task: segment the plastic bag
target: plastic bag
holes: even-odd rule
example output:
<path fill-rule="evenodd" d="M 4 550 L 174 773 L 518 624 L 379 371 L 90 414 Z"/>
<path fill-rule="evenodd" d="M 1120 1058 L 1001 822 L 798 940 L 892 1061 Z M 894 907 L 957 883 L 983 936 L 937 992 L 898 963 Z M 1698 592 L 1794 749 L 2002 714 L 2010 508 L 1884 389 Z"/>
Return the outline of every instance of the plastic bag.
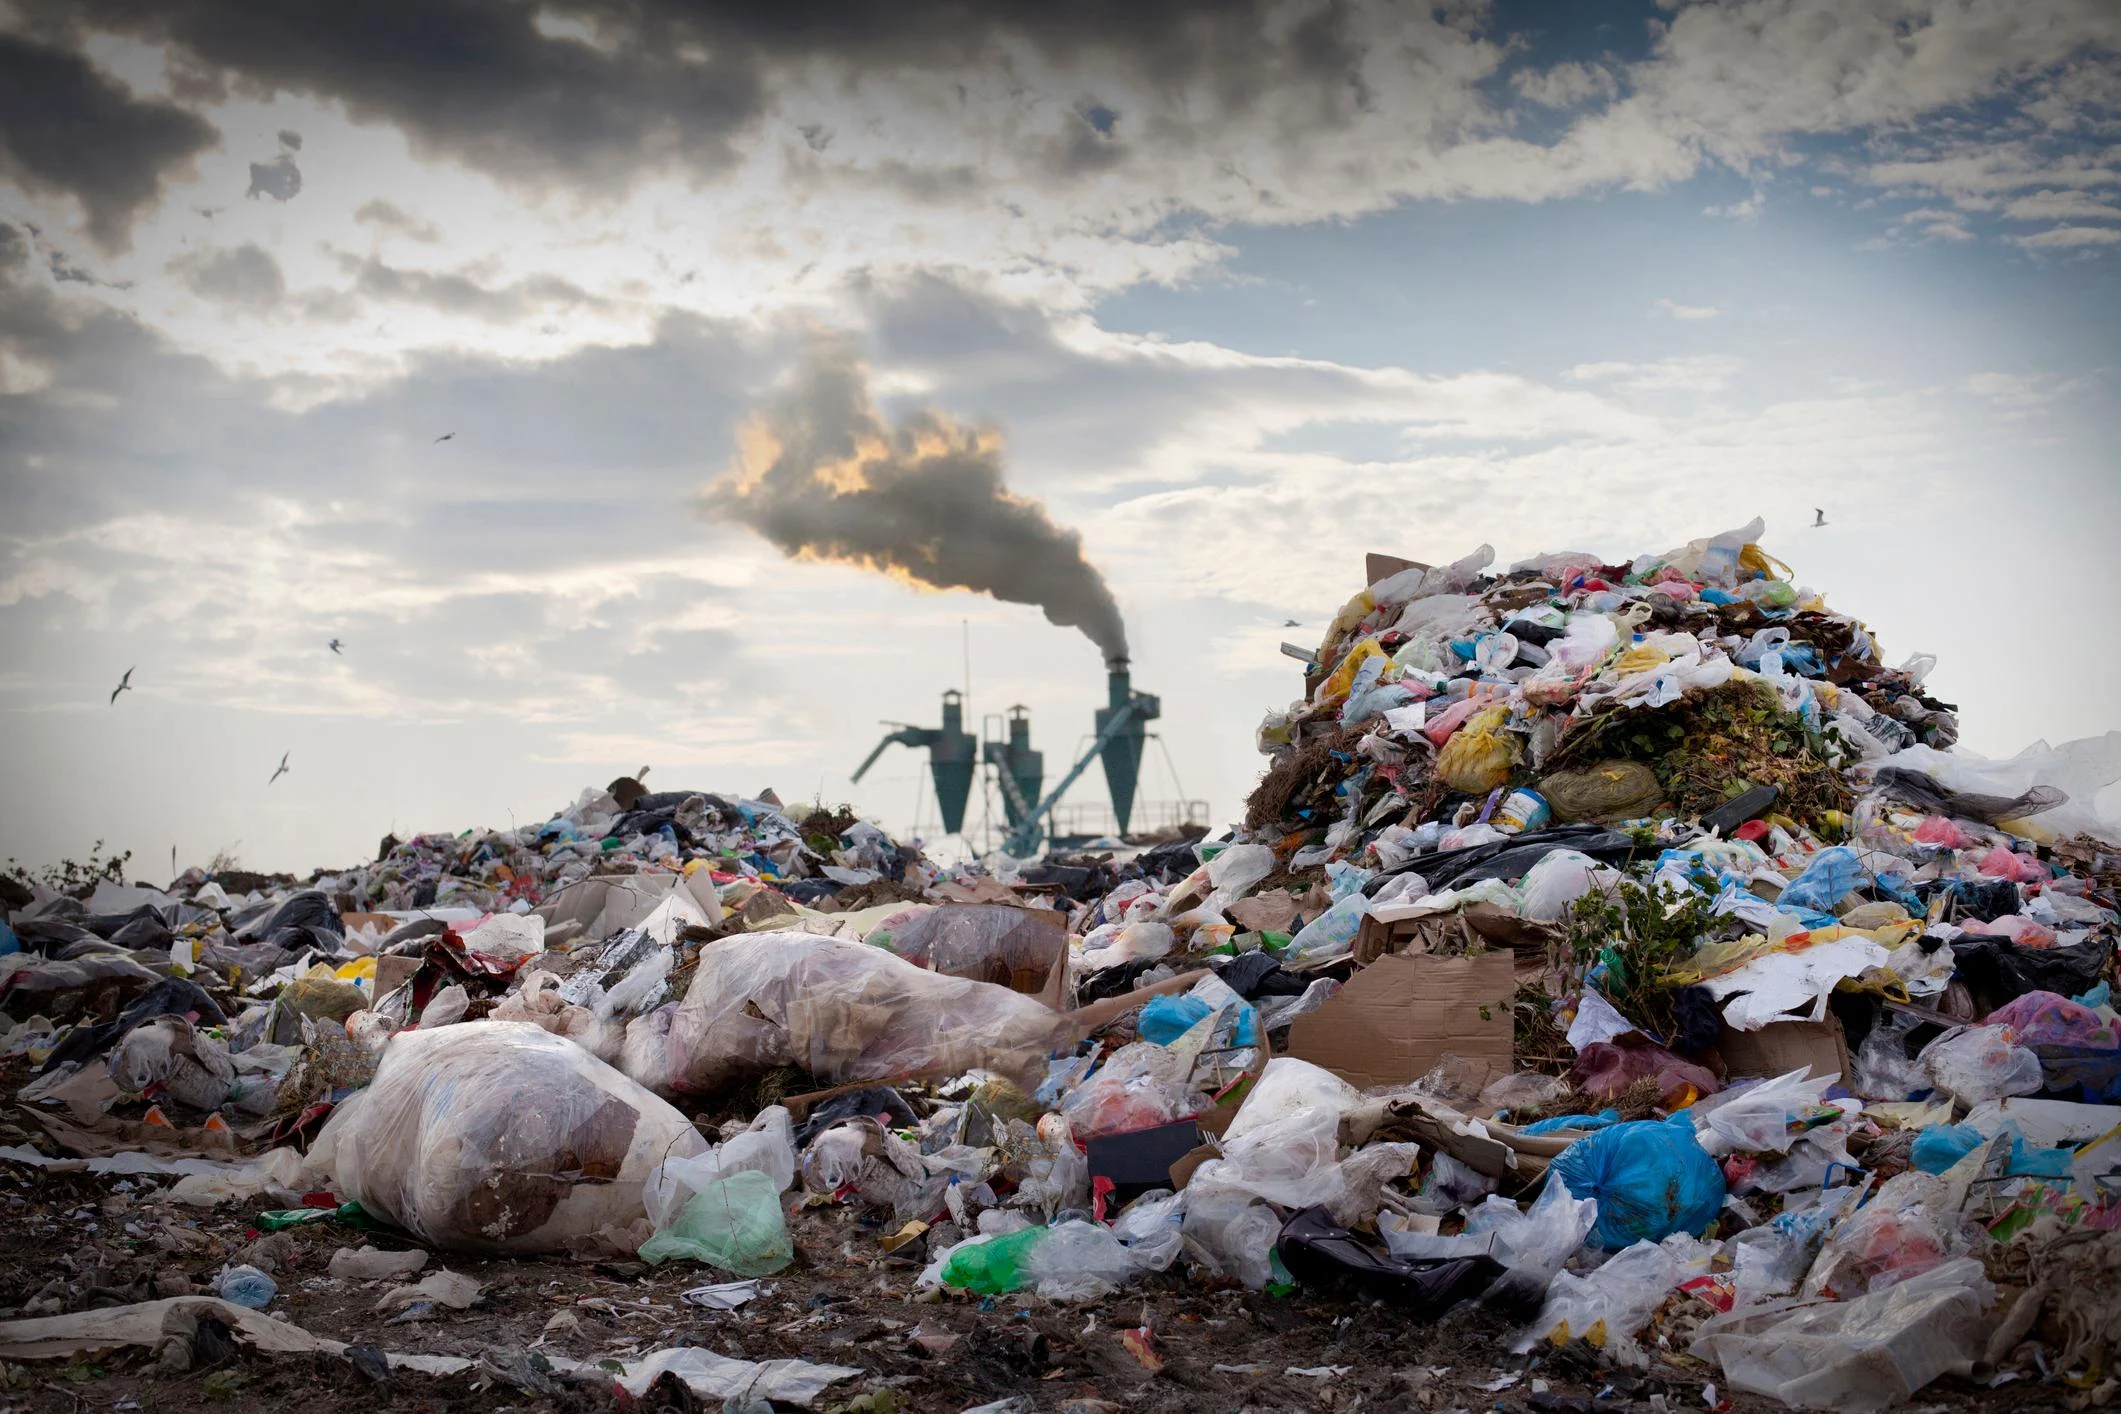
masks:
<path fill-rule="evenodd" d="M 858 1122 L 838 1125 L 817 1135 L 802 1155 L 801 1170 L 805 1189 L 810 1192 L 828 1195 L 836 1193 L 859 1178 L 865 1158 L 866 1127 Z"/>
<path fill-rule="evenodd" d="M 1417 1261 L 1378 1251 L 1372 1243 L 1335 1221 L 1324 1207 L 1314 1206 L 1298 1210 L 1281 1227 L 1274 1244 L 1277 1255 L 1295 1280 L 1327 1290 L 1350 1287 L 1391 1304 L 1396 1313 L 1419 1320 L 1440 1316 L 1460 1299 L 1471 1297 L 1488 1285 L 1501 1270 L 1491 1257 L 1480 1255 Z"/>
<path fill-rule="evenodd" d="M 643 1198 L 650 1221 L 659 1229 L 668 1226 L 695 1195 L 713 1182 L 744 1171 L 760 1171 L 773 1180 L 776 1192 L 786 1191 L 794 1183 L 796 1163 L 790 1115 L 786 1108 L 775 1104 L 760 1112 L 746 1130 L 701 1155 L 668 1159 L 650 1175 Z"/>
<path fill-rule="evenodd" d="M 1053 1301 L 1087 1301 L 1112 1293 L 1133 1275 L 1137 1267 L 1128 1249 L 1113 1232 L 1100 1224 L 1075 1218 L 1053 1226 L 1028 1253 L 1021 1269 L 1041 1298 Z"/>
<path fill-rule="evenodd" d="M 1956 1254 L 1953 1232 L 1955 1210 L 1944 1181 L 1926 1172 L 1906 1171 L 1885 1182 L 1868 1203 L 1838 1224 L 1828 1237 L 1803 1286 L 1803 1296 L 1845 1300 L 1876 1292 L 1939 1266 Z"/>
<path fill-rule="evenodd" d="M 1156 1126 L 1205 1109 L 1207 1098 L 1196 1094 L 1189 1083 L 1192 1060 L 1160 1045 L 1142 1040 L 1119 1048 L 1089 1080 L 1068 1093 L 1059 1109 L 1076 1136 L 1083 1139 Z"/>
<path fill-rule="evenodd" d="M 635 1075 L 643 1083 L 681 1093 L 713 1091 L 780 1066 L 797 1065 L 830 1082 L 992 1070 L 1030 1090 L 1044 1072 L 1047 1054 L 1073 1033 L 1073 1022 L 1033 998 L 996 985 L 933 973 L 866 944 L 793 932 L 774 931 L 724 939 L 703 950 L 690 989 L 671 1017 L 654 1075 Z M 653 1014 L 629 1027 L 628 1059 L 634 1060 L 633 1030 L 653 1021 Z"/>
<path fill-rule="evenodd" d="M 1777 908 L 1787 911 L 1799 909 L 1828 912 L 1864 879 L 1865 872 L 1854 851 L 1846 846 L 1832 846 L 1817 853 L 1809 860 L 1801 874 L 1776 899 Z"/>
<path fill-rule="evenodd" d="M 1286 953 L 1285 961 L 1311 963 L 1344 956 L 1350 952 L 1363 919 L 1375 905 L 1372 899 L 1358 893 L 1338 901 L 1314 918 L 1295 934 Z"/>
<path fill-rule="evenodd" d="M 1865 1036 L 1853 1061 L 1851 1091 L 1867 1100 L 1896 1102 L 1907 1099 L 1915 1090 L 1929 1087 L 1930 1082 L 1924 1062 L 1919 1058 L 1909 1056 L 1906 1047 L 1907 1036 L 1922 1022 L 1911 1016 L 1891 1014 Z"/>
<path fill-rule="evenodd" d="M 578 1046 L 525 1023 L 483 1021 L 400 1034 L 390 1042 L 371 1085 L 340 1103 L 315 1140 L 303 1171 L 311 1187 L 326 1187 L 437 1247 L 456 1250 L 543 1251 L 561 1249 L 573 1238 L 645 1218 L 644 1188 L 651 1171 L 668 1158 L 696 1156 L 706 1144 L 679 1111 Z"/>
<path fill-rule="evenodd" d="M 1485 1303 L 1507 1309 L 1531 1309 L 1543 1299 L 1557 1272 L 1584 1244 L 1598 1217 L 1596 1200 L 1575 1198 L 1560 1179 L 1549 1179 L 1530 1209 L 1521 1212 L 1514 1201 L 1492 1195 L 1471 1211 L 1463 1232 L 1468 1235 L 1493 1234 L 1493 1254 L 1508 1271 L 1484 1296 Z"/>
<path fill-rule="evenodd" d="M 1832 1225 L 1853 1208 L 1865 1191 L 1858 1185 L 1819 1191 L 1818 1200 L 1809 1206 L 1788 1206 L 1772 1220 L 1741 1231 L 1731 1241 L 1733 1298 L 1736 1305 L 1745 1305 L 1794 1292 L 1808 1274 Z"/>
<path fill-rule="evenodd" d="M 1522 1355 L 1543 1339 L 1560 1345 L 1580 1338 L 1625 1365 L 1646 1365 L 1647 1357 L 1634 1339 L 1680 1279 L 1680 1263 L 1654 1241 L 1640 1241 L 1622 1251 L 1585 1276 L 1564 1270 L 1555 1276 L 1540 1313 L 1512 1344 L 1512 1351 Z"/>
<path fill-rule="evenodd" d="M 1788 1119 L 1819 1106 L 1826 1088 L 1840 1079 L 1837 1074 L 1808 1079 L 1809 1066 L 1757 1084 L 1703 1114 L 1697 1111 L 1697 1136 L 1706 1152 L 1719 1157 L 1736 1152 L 1787 1152 L 1792 1142 Z"/>
<path fill-rule="evenodd" d="M 1559 848 L 1545 855 L 1526 873 L 1519 886 L 1523 901 L 1522 916 L 1541 922 L 1561 922 L 1574 902 L 1595 888 L 1603 868 L 1594 860 L 1578 851 Z"/>
<path fill-rule="evenodd" d="M 2012 1044 L 2010 1030 L 2002 1025 L 1956 1028 L 1930 1043 L 1919 1058 L 1933 1086 L 1970 1106 L 1991 1099 L 2034 1094 L 2043 1088 L 2045 1081 L 2039 1058 L 2031 1051 Z"/>
<path fill-rule="evenodd" d="M 1925 773 L 1946 790 L 1998 797 L 2018 797 L 2041 785 L 2060 791 L 2067 799 L 2028 816 L 2007 820 L 2013 832 L 2040 840 L 2063 839 L 2084 833 L 2109 843 L 2121 843 L 2121 792 L 2113 789 L 2121 780 L 2121 729 L 2051 747 L 2042 740 L 2009 759 L 1989 761 L 1960 752 L 1946 752 L 1927 747 L 1912 747 L 1889 758 L 1891 766 Z"/>
<path fill-rule="evenodd" d="M 1517 757 L 1515 739 L 1504 730 L 1510 713 L 1506 707 L 1488 707 L 1469 717 L 1444 745 L 1436 760 L 1435 776 L 1451 788 L 1469 794 L 1484 794 L 1505 784 Z"/>
<path fill-rule="evenodd" d="M 1048 1227 L 1032 1227 L 995 1238 L 971 1238 L 950 1248 L 937 1263 L 942 1285 L 983 1295 L 998 1295 L 1023 1289 L 1033 1283 L 1026 1267 L 1028 1258 L 1049 1235 Z"/>
<path fill-rule="evenodd" d="M 1646 817 L 1664 800 L 1664 788 L 1651 768 L 1641 762 L 1614 760 L 1597 763 L 1586 770 L 1555 772 L 1540 778 L 1539 791 L 1545 796 L 1557 821 L 1602 823 Z"/>
<path fill-rule="evenodd" d="M 674 1257 L 703 1262 L 742 1277 L 759 1277 L 783 1270 L 793 1259 L 793 1247 L 773 1176 L 752 1168 L 707 1183 L 638 1250 L 641 1259 L 653 1265 Z"/>
<path fill-rule="evenodd" d="M 2090 1008 L 2053 992 L 2035 990 L 2013 1000 L 1984 1017 L 1983 1026 L 2008 1026 L 2014 1041 L 2023 1046 L 2061 1046 L 2108 1049 L 2121 1046 L 2121 1024 L 2106 1019 Z"/>
<path fill-rule="evenodd" d="M 1682 1112 L 1663 1122 L 1639 1121 L 1615 1125 L 1578 1140 L 1551 1162 L 1548 1175 L 1565 1183 L 1570 1193 L 1597 1200 L 1599 1217 L 1589 1236 L 1593 1245 L 1621 1250 L 1643 1239 L 1655 1241 L 1675 1232 L 1698 1233 L 1716 1219 L 1726 1194 L 1722 1171 L 1696 1140 L 1692 1117 Z"/>
<path fill-rule="evenodd" d="M 1155 1190 L 1141 1196 L 1116 1217 L 1112 1225 L 1112 1234 L 1126 1246 L 1129 1257 L 1136 1269 L 1143 1271 L 1165 1271 L 1176 1260 L 1183 1247 L 1182 1227 L 1186 1201 L 1185 1193 Z"/>
<path fill-rule="evenodd" d="M 1218 1183 L 1210 1171 L 1215 1160 L 1197 1170 L 1185 1191 L 1186 1202 L 1181 1228 L 1183 1239 L 1222 1274 L 1232 1276 L 1253 1290 L 1263 1289 L 1273 1276 L 1272 1253 L 1282 1222 L 1273 1209 L 1245 1192 Z"/>

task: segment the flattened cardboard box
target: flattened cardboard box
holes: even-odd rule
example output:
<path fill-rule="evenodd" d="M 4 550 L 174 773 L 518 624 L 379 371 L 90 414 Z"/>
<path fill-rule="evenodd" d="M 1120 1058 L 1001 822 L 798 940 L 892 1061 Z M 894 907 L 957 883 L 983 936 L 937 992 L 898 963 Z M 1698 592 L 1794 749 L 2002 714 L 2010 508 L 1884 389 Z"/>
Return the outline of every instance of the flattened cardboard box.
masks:
<path fill-rule="evenodd" d="M 1760 1077 L 1771 1078 L 1808 1066 L 1813 1077 L 1839 1075 L 1845 1086 L 1853 1074 L 1845 1034 L 1839 1020 L 1830 1013 L 1826 1021 L 1789 1020 L 1772 1022 L 1753 1032 L 1741 1031 L 1724 1025 L 1717 1044 L 1730 1078 Z"/>
<path fill-rule="evenodd" d="M 1291 1029 L 1288 1054 L 1324 1067 L 1360 1088 L 1409 1083 L 1423 1076 L 1448 1054 L 1487 1059 L 1508 1070 L 1513 1064 L 1515 960 L 1506 950 L 1453 958 L 1400 954 L 1383 956 L 1359 971 L 1317 1011 L 1298 1017 Z"/>

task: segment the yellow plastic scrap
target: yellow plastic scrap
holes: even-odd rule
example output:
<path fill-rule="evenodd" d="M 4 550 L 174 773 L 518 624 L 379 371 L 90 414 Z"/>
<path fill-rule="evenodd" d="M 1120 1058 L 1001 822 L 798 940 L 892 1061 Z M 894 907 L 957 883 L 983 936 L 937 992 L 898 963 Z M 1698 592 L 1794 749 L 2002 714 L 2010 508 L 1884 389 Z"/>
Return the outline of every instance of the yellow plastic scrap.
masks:
<path fill-rule="evenodd" d="M 1344 702 L 1351 692 L 1355 674 L 1363 662 L 1372 657 L 1386 657 L 1384 651 L 1373 636 L 1360 641 L 1344 658 L 1322 684 L 1315 700 L 1320 705 L 1330 705 Z"/>
<path fill-rule="evenodd" d="M 1445 744 L 1437 758 L 1436 776 L 1454 790 L 1471 795 L 1483 794 L 1506 784 L 1518 754 L 1514 737 L 1504 729 L 1509 717 L 1509 708 L 1497 705 L 1472 714 Z"/>
<path fill-rule="evenodd" d="M 1851 937 L 1866 937 L 1889 951 L 1921 933 L 1923 924 L 1916 920 L 1905 920 L 1867 929 L 1836 926 L 1796 931 L 1776 940 L 1755 932 L 1735 940 L 1706 944 L 1683 963 L 1661 971 L 1660 980 L 1671 985 L 1690 985 L 1727 974 L 1757 959 L 1774 954 L 1802 952 L 1812 946 Z"/>

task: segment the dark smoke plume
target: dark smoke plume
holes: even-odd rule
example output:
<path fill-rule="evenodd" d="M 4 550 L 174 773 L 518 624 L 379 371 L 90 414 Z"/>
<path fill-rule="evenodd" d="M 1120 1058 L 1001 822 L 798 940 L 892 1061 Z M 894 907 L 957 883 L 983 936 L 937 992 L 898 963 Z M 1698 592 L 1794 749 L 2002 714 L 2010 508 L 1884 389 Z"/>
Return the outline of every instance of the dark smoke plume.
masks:
<path fill-rule="evenodd" d="M 1094 641 L 1108 661 L 1124 660 L 1128 650 L 1120 612 L 1101 574 L 1084 559 L 1079 533 L 1056 525 L 1039 502 L 1013 494 L 1005 484 L 1000 443 L 991 431 L 965 427 L 930 409 L 914 413 L 895 430 L 885 424 L 871 400 L 863 366 L 843 350 L 811 361 L 791 389 L 747 421 L 739 433 L 736 461 L 705 495 L 710 513 L 747 525 L 792 557 L 856 564 L 923 586 L 978 591 L 1006 601 L 1037 605 L 1054 624 L 1078 628 Z"/>

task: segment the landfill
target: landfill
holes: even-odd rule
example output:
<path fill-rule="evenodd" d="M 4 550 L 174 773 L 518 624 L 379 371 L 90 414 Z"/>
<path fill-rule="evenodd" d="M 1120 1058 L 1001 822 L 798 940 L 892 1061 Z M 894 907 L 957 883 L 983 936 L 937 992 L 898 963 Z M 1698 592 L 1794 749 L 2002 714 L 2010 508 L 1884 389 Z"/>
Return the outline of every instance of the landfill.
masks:
<path fill-rule="evenodd" d="M 1301 696 L 1260 723 L 1261 780 L 1231 827 L 1093 852 L 938 864 L 852 812 L 618 779 L 533 826 L 385 839 L 375 861 L 302 879 L 191 870 L 161 888 L 105 876 L 0 875 L 1 1178 L 15 1222 L 0 1298 L 0 1386 L 96 1385 L 120 1408 L 218 1400 L 824 1410 L 824 1414 L 1193 1408 L 1808 1409 L 2106 1407 L 2121 1387 L 2121 1018 L 2111 992 L 2121 921 L 2121 732 L 1992 761 L 1960 749 L 1957 710 L 1927 690 L 1932 660 L 1891 660 L 1875 635 L 1762 549 L 1760 522 L 1621 564 L 1567 552 L 1499 566 L 1488 546 L 1443 567 L 1380 556 L 1305 661 Z"/>

